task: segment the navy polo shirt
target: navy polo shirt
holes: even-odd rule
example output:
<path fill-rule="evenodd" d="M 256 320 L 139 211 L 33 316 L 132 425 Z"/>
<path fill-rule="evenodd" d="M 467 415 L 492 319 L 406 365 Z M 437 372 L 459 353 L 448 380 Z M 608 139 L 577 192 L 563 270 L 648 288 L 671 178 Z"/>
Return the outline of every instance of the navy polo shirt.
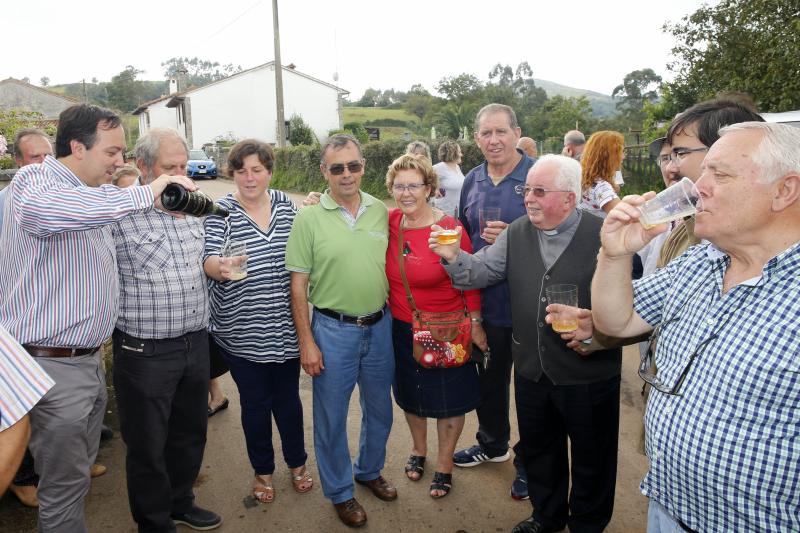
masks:
<path fill-rule="evenodd" d="M 469 172 L 465 178 L 460 197 L 459 218 L 470 237 L 475 252 L 488 244 L 480 237 L 479 216 L 479 209 L 489 207 L 497 207 L 501 209 L 501 220 L 509 224 L 521 216 L 527 216 L 523 196 L 515 192 L 515 186 L 525 184 L 528 171 L 536 161 L 517 149 L 522 158 L 515 168 L 496 187 L 488 174 L 488 165 L 486 161 Z M 506 281 L 490 286 L 481 291 L 482 307 L 482 316 L 485 322 L 494 326 L 511 327 L 510 293 Z"/>

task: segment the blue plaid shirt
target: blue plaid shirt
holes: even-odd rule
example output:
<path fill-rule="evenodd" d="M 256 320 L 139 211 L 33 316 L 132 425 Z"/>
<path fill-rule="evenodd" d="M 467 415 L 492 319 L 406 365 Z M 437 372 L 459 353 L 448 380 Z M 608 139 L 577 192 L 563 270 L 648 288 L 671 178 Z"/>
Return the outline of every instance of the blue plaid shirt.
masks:
<path fill-rule="evenodd" d="M 711 244 L 696 246 L 660 270 L 634 284 L 634 306 L 637 313 L 652 326 L 664 321 L 656 351 L 657 375 L 666 386 L 673 386 L 695 350 L 704 343 L 676 397 L 652 390 L 645 415 L 647 452 L 651 466 L 640 486 L 642 493 L 664 505 L 672 515 L 696 531 L 765 532 L 800 531 L 800 242 L 766 263 L 760 277 L 744 282 L 722 294 L 723 275 L 731 259 Z"/>

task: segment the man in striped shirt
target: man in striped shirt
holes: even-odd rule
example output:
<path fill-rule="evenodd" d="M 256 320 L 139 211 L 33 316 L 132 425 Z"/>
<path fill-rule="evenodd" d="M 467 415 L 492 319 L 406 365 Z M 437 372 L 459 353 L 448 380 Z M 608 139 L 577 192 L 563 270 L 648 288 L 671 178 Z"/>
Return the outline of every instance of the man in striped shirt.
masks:
<path fill-rule="evenodd" d="M 184 176 L 162 176 L 149 185 L 122 189 L 109 185 L 113 173 L 121 166 L 126 141 L 119 117 L 107 109 L 83 104 L 70 107 L 60 114 L 56 143 L 56 159 L 48 155 L 41 165 L 30 165 L 20 170 L 9 186 L 0 238 L 0 323 L 17 339 L 56 383 L 31 412 L 31 448 L 39 475 L 39 532 L 86 532 L 83 508 L 90 481 L 89 472 L 97 452 L 106 399 L 105 381 L 100 360 L 100 346 L 111 334 L 118 307 L 117 265 L 110 224 L 154 205 L 161 210 L 160 196 L 165 186 L 174 181 L 194 190 L 194 184 Z"/>
<path fill-rule="evenodd" d="M 601 231 L 602 245 L 592 289 L 592 317 L 598 329 L 623 338 L 653 330 L 658 340 L 653 354 L 643 358 L 638 373 L 652 388 L 646 411 L 646 447 L 651 466 L 639 488 L 649 499 L 648 532 L 685 531 L 800 531 L 800 447 L 797 440 L 800 415 L 800 152 L 800 130 L 787 125 L 747 122 L 721 128 L 719 139 L 709 148 L 696 184 L 700 197 L 694 232 L 707 242 L 693 247 L 650 276 L 630 283 L 631 255 L 667 228 L 665 223 L 647 230 L 639 223 L 639 206 L 652 195 L 628 196 L 609 213 Z"/>
<path fill-rule="evenodd" d="M 122 435 L 127 447 L 126 468 L 129 499 L 132 514 L 141 531 L 174 531 L 176 523 L 203 530 L 216 528 L 222 523 L 219 515 L 194 505 L 193 485 L 199 472 L 205 447 L 207 422 L 207 394 L 210 375 L 207 326 L 210 314 L 206 281 L 202 263 L 205 240 L 202 220 L 194 217 L 176 218 L 155 210 L 148 210 L 119 221 L 113 229 L 119 268 L 120 308 L 114 332 L 114 381 Z M 188 161 L 188 146 L 175 130 L 155 127 L 137 141 L 134 151 L 142 182 L 147 185 L 162 174 L 185 175 Z"/>
<path fill-rule="evenodd" d="M 0 497 L 5 490 L 12 478 L 26 448 L 30 433 L 30 425 L 28 413 L 31 409 L 53 385 L 53 381 L 4 328 L 0 325 Z"/>

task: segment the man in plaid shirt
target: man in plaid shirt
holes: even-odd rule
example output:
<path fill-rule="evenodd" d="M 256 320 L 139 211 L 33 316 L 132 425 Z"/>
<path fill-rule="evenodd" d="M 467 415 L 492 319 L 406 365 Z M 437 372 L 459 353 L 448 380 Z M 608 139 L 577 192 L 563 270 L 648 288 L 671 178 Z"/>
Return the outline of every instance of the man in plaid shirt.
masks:
<path fill-rule="evenodd" d="M 748 122 L 721 128 L 721 138 L 709 149 L 697 187 L 700 194 L 695 232 L 704 241 L 649 277 L 631 283 L 631 256 L 666 228 L 665 223 L 646 231 L 640 223 L 638 207 L 654 194 L 626 197 L 608 216 L 601 231 L 602 245 L 592 289 L 592 317 L 598 330 L 625 338 L 653 330 L 658 339 L 655 354 L 643 357 L 638 374 L 653 386 L 645 418 L 650 469 L 641 484 L 642 493 L 649 497 L 648 532 L 684 531 L 800 531 L 800 286 L 800 129 L 785 125 Z"/>

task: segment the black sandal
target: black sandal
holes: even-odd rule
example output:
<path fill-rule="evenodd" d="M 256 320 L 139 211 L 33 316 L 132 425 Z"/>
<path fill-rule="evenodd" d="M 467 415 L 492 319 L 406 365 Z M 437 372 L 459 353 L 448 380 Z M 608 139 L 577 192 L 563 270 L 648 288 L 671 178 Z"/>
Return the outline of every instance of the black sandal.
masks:
<path fill-rule="evenodd" d="M 444 494 L 437 496 L 431 495 L 432 498 L 437 499 L 445 497 L 450 491 L 452 487 L 452 474 L 450 473 L 435 472 L 434 475 L 433 480 L 430 486 L 430 491 L 444 491 Z"/>
<path fill-rule="evenodd" d="M 405 470 L 406 476 L 409 480 L 414 481 L 419 481 L 424 473 L 424 465 L 426 460 L 425 456 L 410 455 L 407 462 L 405 466 Z M 408 475 L 410 473 L 414 473 L 419 474 L 419 477 L 413 478 Z"/>

